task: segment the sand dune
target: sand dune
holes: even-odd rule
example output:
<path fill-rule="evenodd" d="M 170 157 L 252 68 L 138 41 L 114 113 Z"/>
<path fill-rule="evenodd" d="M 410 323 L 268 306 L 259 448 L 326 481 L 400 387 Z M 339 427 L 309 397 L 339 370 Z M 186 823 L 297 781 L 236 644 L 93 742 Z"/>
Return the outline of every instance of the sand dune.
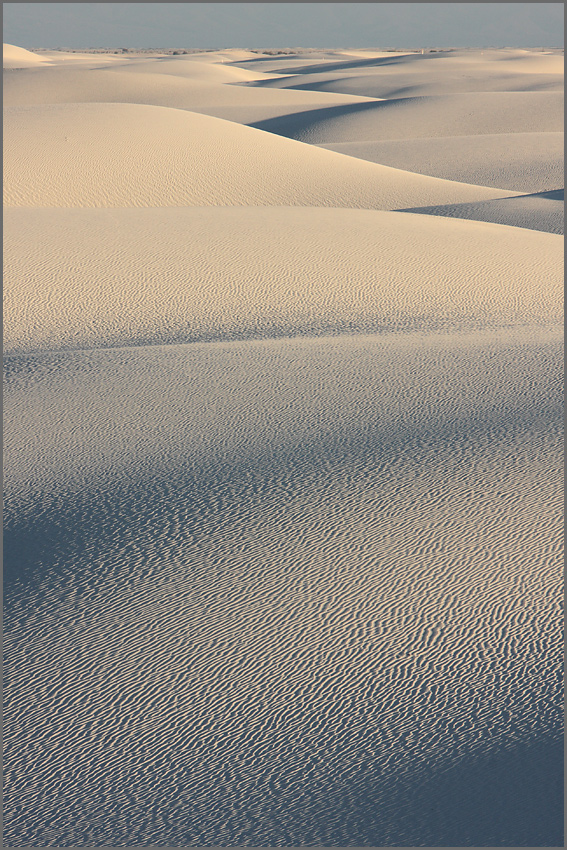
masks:
<path fill-rule="evenodd" d="M 49 60 L 44 57 L 22 48 L 8 44 L 3 44 L 3 68 L 8 70 L 15 69 L 20 69 L 38 66 L 44 64 L 49 64 Z"/>
<path fill-rule="evenodd" d="M 563 133 L 537 133 L 510 133 L 497 135 L 465 136 L 387 141 L 330 143 L 321 146 L 347 155 L 405 170 L 431 175 L 439 178 L 529 193 L 551 191 L 563 186 L 564 177 L 563 166 L 564 138 Z"/>
<path fill-rule="evenodd" d="M 237 67 L 270 75 L 285 76 L 301 72 L 310 73 L 317 71 L 330 63 L 342 67 L 349 62 L 356 60 L 383 57 L 391 57 L 393 54 L 382 51 L 350 50 L 337 49 L 333 50 L 298 49 L 280 53 L 273 51 L 262 53 L 250 53 L 248 57 L 239 58 L 233 50 L 224 52 L 223 59 Z M 203 61 L 208 61 L 203 55 Z"/>
<path fill-rule="evenodd" d="M 275 56 L 271 59 L 249 59 L 242 63 L 235 59 L 235 64 L 251 68 L 266 66 L 270 72 L 310 75 L 316 65 L 317 73 L 354 74 L 366 73 L 375 76 L 392 76 L 402 73 L 414 73 L 422 77 L 440 73 L 442 68 L 447 75 L 450 69 L 466 74 L 473 72 L 486 78 L 507 74 L 554 75 L 563 73 L 563 50 L 540 50 L 513 48 L 495 48 L 487 50 L 470 49 L 420 50 L 342 50 L 330 51 L 316 55 L 299 52 L 290 56 Z M 448 79 L 447 84 L 451 85 L 452 81 Z"/>
<path fill-rule="evenodd" d="M 227 62 L 238 63 L 244 63 L 249 60 L 257 58 L 257 54 L 250 50 L 238 48 L 229 48 L 225 49 L 208 49 L 202 52 L 191 54 L 190 57 L 193 62 L 214 63 L 223 63 Z"/>
<path fill-rule="evenodd" d="M 144 71 L 139 73 L 125 72 L 129 65 L 119 67 L 94 69 L 59 68 L 55 74 L 52 68 L 47 73 L 35 72 L 32 86 L 29 79 L 18 75 L 7 76 L 4 81 L 4 107 L 41 105 L 52 103 L 84 103 L 95 102 L 144 104 L 190 110 L 246 124 L 312 108 L 321 108 L 348 103 L 367 102 L 363 99 L 340 95 L 305 92 L 300 93 L 277 89 L 249 88 L 227 82 L 219 82 L 202 75 L 185 75 L 169 73 L 156 73 L 156 64 L 143 63 Z"/>
<path fill-rule="evenodd" d="M 517 49 L 405 55 L 378 50 L 217 51 L 187 55 L 42 52 L 39 62 L 7 49 L 10 70 L 5 74 L 4 367 L 5 840 L 9 846 L 560 846 L 562 841 L 561 430 L 562 420 L 560 104 L 557 53 Z M 428 96 L 378 101 L 320 90 L 350 87 L 354 91 L 428 91 Z"/>
<path fill-rule="evenodd" d="M 67 66 L 72 65 L 85 69 L 103 67 L 110 65 L 118 65 L 128 61 L 123 55 L 116 55 L 112 53 L 94 55 L 88 53 L 84 54 L 54 50 L 42 50 L 38 54 L 13 45 L 3 44 L 3 68 L 7 71 L 30 70 L 48 67 L 52 70 L 63 65 Z M 14 75 L 10 74 L 3 79 L 9 79 Z"/>
<path fill-rule="evenodd" d="M 143 75 L 147 73 L 177 77 L 196 83 L 204 84 L 209 83 L 224 84 L 252 82 L 269 79 L 278 79 L 278 75 L 267 74 L 258 70 L 243 68 L 231 63 L 225 64 L 221 56 L 207 53 L 182 56 L 150 57 L 150 58 L 140 56 L 132 59 L 121 67 L 121 72 L 130 75 Z"/>
<path fill-rule="evenodd" d="M 459 184 L 407 173 L 344 156 L 207 116 L 174 109 L 128 104 L 67 104 L 6 109 L 4 128 L 5 161 L 4 194 L 6 206 L 90 207 L 260 205 L 322 206 L 379 209 L 482 200 L 510 195 L 504 191 Z"/>
<path fill-rule="evenodd" d="M 451 93 L 506 92 L 562 92 L 563 78 L 561 74 L 521 75 L 516 74 L 495 76 L 471 73 L 467 74 L 455 73 L 456 69 L 446 67 L 437 69 L 437 74 L 425 74 L 423 78 L 414 67 L 408 66 L 401 75 L 385 74 L 377 77 L 370 69 L 362 75 L 350 74 L 337 78 L 337 72 L 300 74 L 268 82 L 260 81 L 256 84 L 268 87 L 346 94 L 379 99 L 432 96 Z"/>
<path fill-rule="evenodd" d="M 564 196 L 563 189 L 555 192 L 546 192 L 523 195 L 517 197 L 450 205 L 434 205 L 430 207 L 408 208 L 408 212 L 495 223 L 514 227 L 559 234 L 564 234 Z"/>
<path fill-rule="evenodd" d="M 472 92 L 563 91 L 563 55 L 521 51 L 492 50 L 484 55 L 478 51 L 457 51 L 395 56 L 384 54 L 378 57 L 362 57 L 350 61 L 345 57 L 337 62 L 290 66 L 289 62 L 280 70 L 289 76 L 281 79 L 258 81 L 260 85 L 306 89 L 389 99 L 394 98 Z M 271 70 L 278 72 L 277 63 Z"/>
<path fill-rule="evenodd" d="M 508 133 L 563 132 L 563 98 L 560 93 L 538 92 L 490 92 L 388 100 L 310 112 L 258 123 L 254 125 L 266 131 L 313 144 L 322 144 L 334 142 L 362 142 L 380 140 L 409 139 Z"/>
<path fill-rule="evenodd" d="M 431 329 L 557 322 L 561 317 L 562 270 L 562 240 L 558 237 L 506 227 L 400 213 L 328 209 L 259 207 L 127 210 L 7 210 L 5 220 L 5 344 L 8 351 L 16 351 L 263 336 Z"/>

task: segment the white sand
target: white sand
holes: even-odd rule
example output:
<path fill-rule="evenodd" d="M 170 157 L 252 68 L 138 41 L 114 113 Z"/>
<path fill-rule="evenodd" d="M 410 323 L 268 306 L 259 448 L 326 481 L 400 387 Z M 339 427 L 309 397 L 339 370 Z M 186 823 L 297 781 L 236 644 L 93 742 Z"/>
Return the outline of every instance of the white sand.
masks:
<path fill-rule="evenodd" d="M 548 817 L 527 835 L 524 818 L 490 793 L 467 830 L 462 808 L 427 790 L 450 770 L 477 766 L 487 788 L 494 774 L 482 760 L 558 734 L 557 677 L 563 655 L 560 627 L 561 222 L 559 56 L 553 52 L 506 50 L 421 54 L 365 50 L 298 51 L 285 57 L 231 49 L 191 55 L 32 53 L 5 45 L 4 196 L 6 744 L 5 836 L 9 846 L 157 845 L 234 846 L 468 846 L 553 846 Z"/>
<path fill-rule="evenodd" d="M 457 219 L 376 211 L 272 206 L 95 210 L 85 209 L 7 209 L 5 216 L 6 255 L 5 308 L 10 319 L 5 330 L 5 345 L 11 352 L 121 344 L 156 343 L 239 336 L 275 336 L 381 330 L 402 331 L 440 327 L 474 327 L 556 323 L 561 320 L 562 286 L 562 240 L 550 234 Z"/>
<path fill-rule="evenodd" d="M 508 133 L 561 132 L 563 128 L 563 95 L 558 92 L 467 92 L 463 94 L 434 95 L 427 97 L 408 98 L 404 97 L 336 108 L 325 114 L 324 110 L 265 122 L 260 125 L 265 130 L 314 144 L 343 142 L 427 138 Z"/>
<path fill-rule="evenodd" d="M 335 105 L 368 102 L 368 98 L 344 95 L 239 86 L 238 70 L 225 65 L 212 66 L 221 71 L 221 75 L 195 73 L 210 66 L 195 60 L 186 68 L 175 68 L 180 62 L 173 63 L 172 69 L 147 62 L 109 67 L 105 66 L 92 68 L 63 67 L 58 69 L 55 86 L 53 69 L 46 73 L 35 71 L 33 85 L 19 74 L 7 75 L 4 81 L 4 106 L 27 106 L 48 103 L 84 103 L 95 102 L 144 104 L 185 109 L 245 123 L 263 120 L 309 109 Z"/>
<path fill-rule="evenodd" d="M 16 107 L 5 110 L 4 139 L 5 152 L 4 205 L 30 207 L 94 207 L 238 205 L 282 205 L 388 209 L 437 203 L 456 203 L 511 196 L 511 192 L 444 181 L 358 160 L 209 116 L 173 109 L 133 104 L 101 104 L 96 103 Z"/>
<path fill-rule="evenodd" d="M 28 68 L 50 63 L 48 59 L 25 49 L 13 45 L 3 44 L 3 68 L 6 70 Z"/>
<path fill-rule="evenodd" d="M 259 84 L 271 87 L 289 87 L 328 92 L 336 92 L 388 99 L 440 94 L 474 92 L 563 91 L 563 54 L 509 49 L 484 51 L 458 51 L 405 55 L 381 53 L 374 56 L 361 54 L 355 59 L 342 58 L 336 61 L 272 63 L 269 68 L 272 73 L 280 71 L 288 76 L 280 80 L 272 79 Z M 246 67 L 254 67 L 255 63 L 245 62 Z"/>
<path fill-rule="evenodd" d="M 509 133 L 494 135 L 461 136 L 387 141 L 330 143 L 321 146 L 354 157 L 389 166 L 445 179 L 530 193 L 558 190 L 563 187 L 564 170 L 564 140 L 562 132 L 535 132 L 531 133 Z"/>

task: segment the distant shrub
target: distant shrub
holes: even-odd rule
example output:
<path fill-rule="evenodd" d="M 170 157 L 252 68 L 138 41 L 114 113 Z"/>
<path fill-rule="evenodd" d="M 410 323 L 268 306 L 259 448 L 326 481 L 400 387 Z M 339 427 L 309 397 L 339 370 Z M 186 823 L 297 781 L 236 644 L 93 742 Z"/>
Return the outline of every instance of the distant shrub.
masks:
<path fill-rule="evenodd" d="M 262 50 L 256 49 L 252 49 L 249 51 L 255 54 L 272 56 L 275 55 L 296 55 L 297 51 L 292 49 L 266 49 Z"/>

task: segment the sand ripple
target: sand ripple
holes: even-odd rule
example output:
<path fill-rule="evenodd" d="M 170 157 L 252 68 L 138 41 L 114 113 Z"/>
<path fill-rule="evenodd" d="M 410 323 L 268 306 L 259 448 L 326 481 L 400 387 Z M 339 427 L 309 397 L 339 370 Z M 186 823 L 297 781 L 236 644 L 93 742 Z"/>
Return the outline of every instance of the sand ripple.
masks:
<path fill-rule="evenodd" d="M 554 460 L 559 444 L 560 366 L 555 335 L 538 330 L 473 336 L 369 337 L 239 343 L 42 355 L 11 373 L 7 386 L 9 475 L 6 547 L 11 564 L 6 618 L 7 830 L 17 845 L 112 843 L 326 845 L 433 843 L 456 827 L 450 810 L 423 818 L 423 783 L 465 764 L 477 764 L 503 745 L 513 753 L 539 735 L 552 741 L 559 728 L 560 475 Z M 524 833 L 507 822 L 504 828 L 512 842 Z"/>

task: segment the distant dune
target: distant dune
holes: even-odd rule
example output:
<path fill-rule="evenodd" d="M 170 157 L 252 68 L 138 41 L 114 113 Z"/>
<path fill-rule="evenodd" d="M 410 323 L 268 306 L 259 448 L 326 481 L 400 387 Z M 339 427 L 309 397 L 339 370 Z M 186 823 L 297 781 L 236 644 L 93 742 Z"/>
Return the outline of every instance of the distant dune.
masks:
<path fill-rule="evenodd" d="M 22 68 L 27 68 L 45 64 L 49 64 L 49 59 L 14 45 L 3 44 L 3 66 L 6 70 Z"/>
<path fill-rule="evenodd" d="M 302 64 L 301 62 L 287 63 L 288 76 L 278 79 L 259 80 L 258 84 L 264 86 L 339 93 L 391 99 L 396 98 L 472 92 L 563 91 L 563 56 L 559 53 L 504 49 L 485 51 L 440 51 L 423 55 L 419 52 L 411 55 L 378 54 L 374 56 L 363 54 L 349 61 L 346 56 L 337 61 Z M 246 63 L 246 67 L 253 67 L 255 63 Z"/>

